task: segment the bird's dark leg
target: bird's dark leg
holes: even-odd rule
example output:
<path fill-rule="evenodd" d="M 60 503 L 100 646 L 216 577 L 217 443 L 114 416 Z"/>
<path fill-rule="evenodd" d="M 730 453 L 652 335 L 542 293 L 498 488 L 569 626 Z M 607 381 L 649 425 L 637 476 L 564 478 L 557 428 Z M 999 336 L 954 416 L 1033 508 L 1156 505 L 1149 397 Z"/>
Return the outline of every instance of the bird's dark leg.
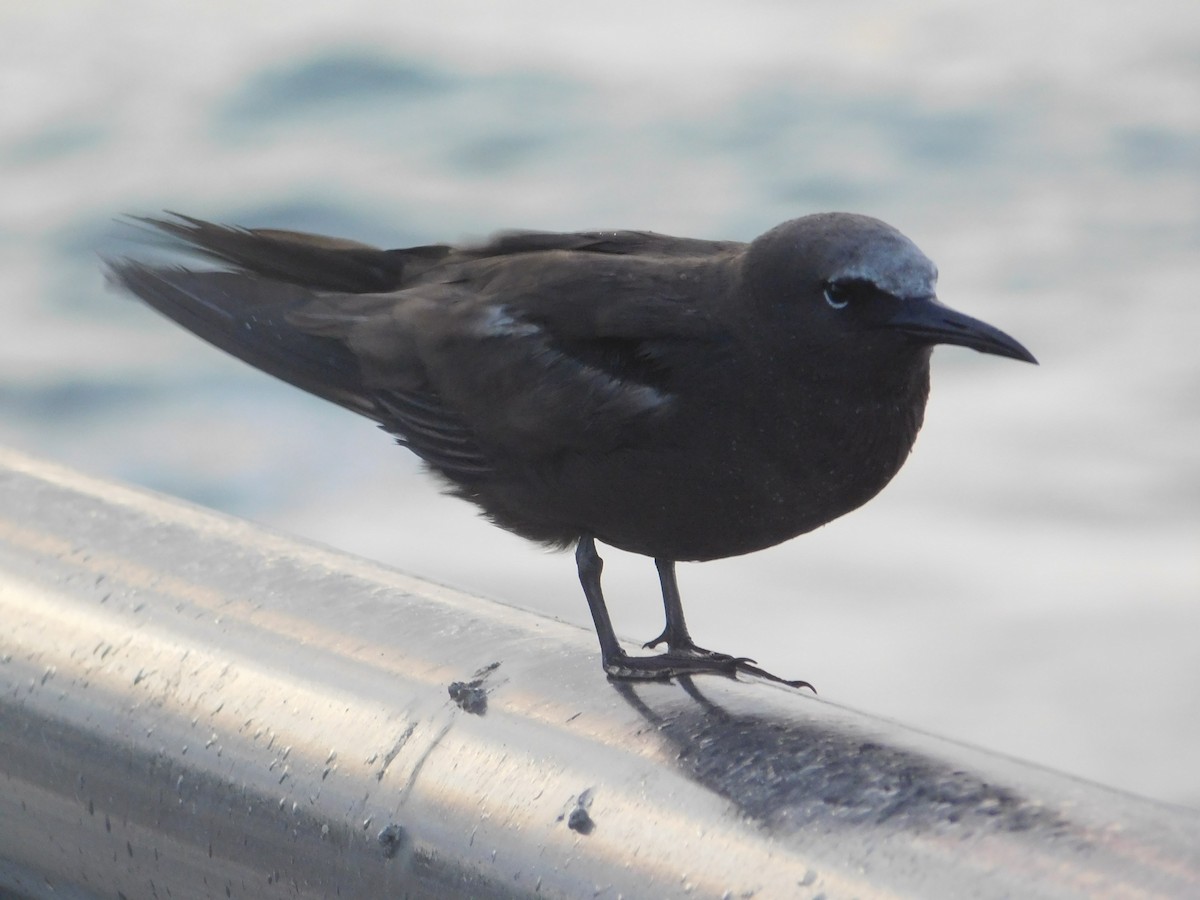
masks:
<path fill-rule="evenodd" d="M 717 653 L 697 646 L 691 637 L 686 624 L 675 572 L 675 560 L 656 558 L 655 563 L 659 574 L 666 620 L 664 630 L 659 636 L 643 645 L 647 649 L 665 642 L 669 651 L 724 660 L 732 660 L 737 659 L 727 654 Z M 739 661 L 754 663 L 752 659 L 742 657 Z"/>
<path fill-rule="evenodd" d="M 731 658 L 720 659 L 669 653 L 650 657 L 631 657 L 620 648 L 601 590 L 601 576 L 603 562 L 596 551 L 594 539 L 586 535 L 579 539 L 576 550 L 576 559 L 580 580 L 592 615 L 601 649 L 603 667 L 610 676 L 618 678 L 643 679 L 657 679 L 697 672 L 718 672 L 732 676 L 736 661 Z"/>
<path fill-rule="evenodd" d="M 664 641 L 669 649 L 695 647 L 686 625 L 675 573 L 675 561 L 656 557 L 655 564 L 659 575 L 665 614 L 665 626 L 660 635 L 644 644 L 644 648 L 654 648 Z"/>
<path fill-rule="evenodd" d="M 602 654 L 603 665 L 608 671 L 610 660 L 626 655 L 619 646 L 603 596 L 601 586 L 601 577 L 603 562 L 596 551 L 594 539 L 589 536 L 582 536 L 578 541 L 575 554 L 579 577 L 594 623 Z"/>
<path fill-rule="evenodd" d="M 674 563 L 661 560 L 659 569 L 663 584 L 668 623 L 663 639 L 668 640 L 669 652 L 649 657 L 631 657 L 622 650 L 617 639 L 601 590 L 601 577 L 603 562 L 596 551 L 594 539 L 588 535 L 580 536 L 576 549 L 576 561 L 581 584 L 592 615 L 601 649 L 603 667 L 610 677 L 632 679 L 657 679 L 708 672 L 733 677 L 740 671 L 794 686 L 808 686 L 806 682 L 791 682 L 780 679 L 752 665 L 746 660 L 704 650 L 695 646 L 686 629 L 674 574 Z"/>

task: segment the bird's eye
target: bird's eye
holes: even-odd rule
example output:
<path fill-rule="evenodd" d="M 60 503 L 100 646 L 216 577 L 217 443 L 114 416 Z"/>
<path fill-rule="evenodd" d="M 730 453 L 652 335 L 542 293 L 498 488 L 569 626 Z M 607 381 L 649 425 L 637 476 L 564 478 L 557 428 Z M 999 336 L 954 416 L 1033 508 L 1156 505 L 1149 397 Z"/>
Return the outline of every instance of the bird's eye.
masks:
<path fill-rule="evenodd" d="M 846 286 L 835 282 L 827 282 L 824 288 L 824 298 L 827 304 L 834 309 L 843 309 L 849 304 L 849 291 Z"/>

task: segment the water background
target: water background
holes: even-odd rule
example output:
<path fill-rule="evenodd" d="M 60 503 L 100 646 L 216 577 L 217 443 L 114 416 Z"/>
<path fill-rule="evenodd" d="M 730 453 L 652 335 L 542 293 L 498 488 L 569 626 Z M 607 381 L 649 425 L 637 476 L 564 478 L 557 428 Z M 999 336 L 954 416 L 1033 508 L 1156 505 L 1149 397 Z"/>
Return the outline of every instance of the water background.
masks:
<path fill-rule="evenodd" d="M 1041 359 L 1039 368 L 947 347 L 935 352 L 931 407 L 914 455 L 895 482 L 866 508 L 813 534 L 751 557 L 680 567 L 681 586 L 696 639 L 817 684 L 825 698 L 1154 797 L 1200 808 L 1200 230 L 1200 5 L 1193 0 L 855 3 L 611 1 L 600 6 L 534 2 L 171 3 L 67 1 L 0 5 L 0 442 L 86 471 L 151 487 L 571 622 L 589 623 L 570 555 L 550 555 L 480 521 L 466 503 L 448 499 L 372 424 L 256 373 L 105 288 L 97 255 L 132 252 L 117 215 L 174 209 L 227 222 L 331 232 L 388 246 L 482 237 L 497 228 L 641 228 L 700 237 L 749 239 L 784 219 L 834 208 L 875 214 L 902 229 L 940 265 L 942 300 L 1012 332 Z M 662 627 L 656 579 L 649 561 L 609 551 L 606 586 L 619 633 L 644 640 Z"/>

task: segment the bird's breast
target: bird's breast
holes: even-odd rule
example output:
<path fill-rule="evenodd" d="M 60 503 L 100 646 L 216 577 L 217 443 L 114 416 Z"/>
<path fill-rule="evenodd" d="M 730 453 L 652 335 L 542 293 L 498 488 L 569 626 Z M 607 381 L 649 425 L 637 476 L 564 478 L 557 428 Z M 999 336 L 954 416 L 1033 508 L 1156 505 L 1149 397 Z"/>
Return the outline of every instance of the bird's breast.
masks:
<path fill-rule="evenodd" d="M 818 527 L 868 502 L 893 478 L 911 450 L 923 415 L 924 398 L 839 397 L 835 400 L 761 409 L 754 398 L 744 397 L 741 409 L 723 401 L 706 410 L 663 423 L 655 441 L 619 449 L 599 458 L 568 460 L 564 472 L 565 495 L 575 498 L 578 526 L 613 546 L 650 556 L 682 560 L 703 560 L 738 555 L 769 547 Z"/>

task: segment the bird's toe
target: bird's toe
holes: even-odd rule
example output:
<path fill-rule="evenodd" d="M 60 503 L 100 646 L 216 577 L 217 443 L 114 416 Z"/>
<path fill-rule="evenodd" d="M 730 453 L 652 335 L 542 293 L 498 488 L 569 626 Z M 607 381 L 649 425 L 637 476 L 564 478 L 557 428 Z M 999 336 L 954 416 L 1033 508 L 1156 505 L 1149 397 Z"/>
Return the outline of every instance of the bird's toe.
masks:
<path fill-rule="evenodd" d="M 735 678 L 739 672 L 795 688 L 807 688 L 816 691 L 807 681 L 783 679 L 756 666 L 752 659 L 709 651 L 694 646 L 687 650 L 672 650 L 655 656 L 635 657 L 623 653 L 606 658 L 602 664 L 606 672 L 611 678 L 626 680 L 664 680 L 679 676 L 699 674 L 717 674 Z"/>

